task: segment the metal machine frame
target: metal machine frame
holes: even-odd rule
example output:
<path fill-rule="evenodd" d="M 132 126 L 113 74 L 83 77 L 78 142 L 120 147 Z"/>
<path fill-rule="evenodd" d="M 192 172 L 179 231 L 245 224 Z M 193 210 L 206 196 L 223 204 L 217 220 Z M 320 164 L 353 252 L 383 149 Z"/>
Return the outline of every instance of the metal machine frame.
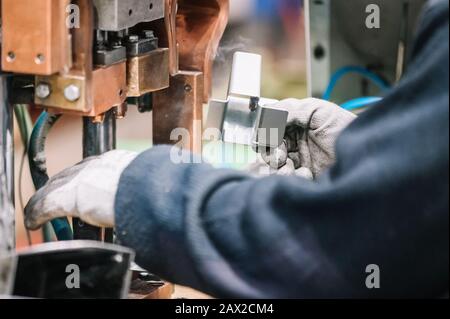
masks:
<path fill-rule="evenodd" d="M 309 96 L 321 98 L 334 72 L 344 66 L 361 66 L 377 74 L 389 83 L 393 84 L 399 80 L 405 70 L 412 48 L 416 24 L 422 8 L 426 0 L 327 0 L 307 0 L 305 6 L 307 31 L 308 85 Z M 375 94 L 379 91 L 371 84 L 357 76 L 351 75 L 341 80 L 332 99 L 336 102 L 345 102 L 352 98 Z M 367 28 L 366 21 L 369 14 L 367 10 L 369 5 L 377 5 L 380 9 L 380 28 Z"/>

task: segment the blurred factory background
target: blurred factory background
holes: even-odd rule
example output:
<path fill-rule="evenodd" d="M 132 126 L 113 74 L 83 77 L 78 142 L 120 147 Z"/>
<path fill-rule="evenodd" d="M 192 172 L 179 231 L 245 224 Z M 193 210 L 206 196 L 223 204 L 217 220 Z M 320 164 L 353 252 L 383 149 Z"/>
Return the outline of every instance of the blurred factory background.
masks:
<path fill-rule="evenodd" d="M 231 0 L 230 21 L 216 58 L 214 78 L 214 98 L 225 98 L 230 74 L 232 58 L 235 51 L 246 51 L 262 54 L 263 60 L 262 97 L 280 99 L 291 97 L 302 98 L 306 97 L 306 67 L 305 30 L 303 10 L 303 0 Z M 66 116 L 55 126 L 51 133 L 47 145 L 48 168 L 50 176 L 82 160 L 82 149 L 81 122 L 79 118 Z M 129 115 L 123 120 L 118 121 L 118 148 L 139 151 L 143 150 L 151 146 L 152 130 L 152 113 L 141 114 L 132 106 L 129 110 Z M 16 145 L 16 215 L 17 245 L 18 249 L 27 246 L 27 238 L 23 224 L 22 207 L 34 192 L 28 167 L 28 160 L 22 161 L 24 149 L 20 138 L 16 131 L 15 141 Z M 32 232 L 33 243 L 39 243 L 41 239 L 41 232 Z M 205 117 L 207 114 L 207 106 L 205 106 Z M 59 153 L 63 148 L 64 154 Z"/>

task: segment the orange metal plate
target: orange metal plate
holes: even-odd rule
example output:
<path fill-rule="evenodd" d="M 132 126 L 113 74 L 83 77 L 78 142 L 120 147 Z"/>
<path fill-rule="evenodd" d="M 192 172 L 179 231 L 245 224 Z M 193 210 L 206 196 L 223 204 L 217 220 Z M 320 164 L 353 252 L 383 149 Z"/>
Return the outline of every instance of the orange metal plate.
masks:
<path fill-rule="evenodd" d="M 2 69 L 9 72 L 29 74 L 46 75 L 51 75 L 66 70 L 70 67 L 69 38 L 69 32 L 65 24 L 67 0 L 2 0 L 2 27 L 3 31 L 2 46 Z"/>
<path fill-rule="evenodd" d="M 181 72 L 170 79 L 170 87 L 164 91 L 155 92 L 154 97 L 153 122 L 154 138 L 154 144 L 176 144 L 180 142 L 171 140 L 171 135 L 174 129 L 180 128 L 189 131 L 190 135 L 190 139 L 185 141 L 184 145 L 178 144 L 183 148 L 199 153 L 201 150 L 202 120 L 203 114 L 203 74 L 200 72 Z"/>

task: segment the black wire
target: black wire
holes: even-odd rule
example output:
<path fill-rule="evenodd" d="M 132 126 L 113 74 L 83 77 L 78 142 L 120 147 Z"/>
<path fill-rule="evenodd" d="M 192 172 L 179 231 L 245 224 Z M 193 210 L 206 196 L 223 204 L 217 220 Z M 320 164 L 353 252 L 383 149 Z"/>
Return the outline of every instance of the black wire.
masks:
<path fill-rule="evenodd" d="M 18 184 L 19 190 L 19 199 L 23 217 L 23 221 L 26 233 L 28 244 L 30 246 L 32 246 L 33 242 L 32 244 L 31 232 L 26 228 L 25 223 L 25 215 L 23 193 L 23 187 L 22 189 L 23 183 L 23 175 L 25 160 L 27 156 L 27 145 L 24 145 L 24 151 L 21 158 L 19 173 L 19 186 Z"/>

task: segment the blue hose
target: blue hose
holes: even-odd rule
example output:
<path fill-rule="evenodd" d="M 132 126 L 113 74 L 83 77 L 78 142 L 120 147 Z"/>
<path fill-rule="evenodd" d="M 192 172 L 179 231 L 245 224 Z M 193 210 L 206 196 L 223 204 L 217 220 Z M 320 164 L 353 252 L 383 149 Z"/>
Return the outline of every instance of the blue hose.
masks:
<path fill-rule="evenodd" d="M 347 66 L 337 70 L 332 76 L 329 84 L 323 96 L 323 100 L 330 100 L 333 92 L 337 84 L 342 77 L 350 73 L 354 73 L 359 74 L 369 79 L 383 91 L 384 91 L 390 88 L 390 85 L 386 81 L 376 74 L 370 71 L 365 68 L 357 66 Z"/>
<path fill-rule="evenodd" d="M 382 98 L 380 97 L 361 97 L 349 101 L 342 104 L 341 107 L 349 111 L 351 111 L 365 107 L 372 105 L 382 100 Z"/>
<path fill-rule="evenodd" d="M 31 176 L 36 189 L 38 190 L 45 186 L 49 179 L 47 172 L 46 161 L 46 157 L 41 155 L 45 154 L 45 141 L 50 130 L 60 117 L 59 115 L 55 115 L 43 112 L 37 121 L 34 127 L 30 138 L 28 154 Z M 73 238 L 73 233 L 69 222 L 67 218 L 59 218 L 52 221 L 51 222 L 53 228 L 57 239 L 61 241 L 72 240 Z"/>

